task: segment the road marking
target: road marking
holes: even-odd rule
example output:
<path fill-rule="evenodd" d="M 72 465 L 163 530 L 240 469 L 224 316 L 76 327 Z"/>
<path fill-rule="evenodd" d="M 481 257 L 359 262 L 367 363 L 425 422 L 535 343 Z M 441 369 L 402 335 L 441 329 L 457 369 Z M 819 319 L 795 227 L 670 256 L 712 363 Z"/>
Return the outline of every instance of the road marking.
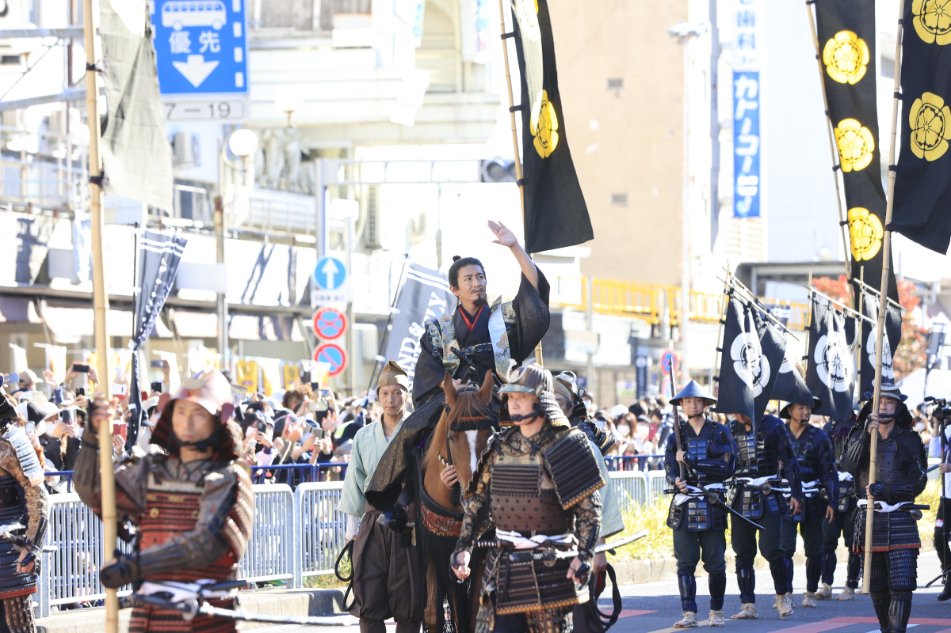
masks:
<path fill-rule="evenodd" d="M 769 633 L 818 633 L 848 626 L 854 623 L 848 622 L 836 622 L 826 621 L 814 622 L 776 630 Z"/>
<path fill-rule="evenodd" d="M 917 624 L 913 624 L 909 623 L 906 628 L 910 628 L 915 627 L 920 625 Z M 867 633 L 880 633 L 880 629 L 876 629 L 874 630 Z"/>
<path fill-rule="evenodd" d="M 682 632 L 687 630 L 687 629 L 676 627 L 669 627 L 662 629 L 658 630 L 649 632 L 650 633 L 669 633 Z M 698 627 L 709 627 L 709 620 L 698 620 Z"/>
<path fill-rule="evenodd" d="M 657 613 L 657 610 L 622 610 L 619 615 L 619 619 L 622 618 L 637 616 L 653 613 Z M 945 632 L 938 632 L 941 633 L 951 633 L 951 630 Z"/>

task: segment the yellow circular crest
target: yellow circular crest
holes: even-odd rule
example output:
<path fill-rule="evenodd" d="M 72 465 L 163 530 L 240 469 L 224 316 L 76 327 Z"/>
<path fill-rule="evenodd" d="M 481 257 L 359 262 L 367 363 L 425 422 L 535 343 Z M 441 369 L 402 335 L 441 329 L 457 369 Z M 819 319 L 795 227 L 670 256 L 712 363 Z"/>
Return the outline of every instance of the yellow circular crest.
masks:
<path fill-rule="evenodd" d="M 869 260 L 876 256 L 881 248 L 884 233 L 882 223 L 876 215 L 871 213 L 866 208 L 856 207 L 848 210 L 848 220 L 852 257 L 857 261 Z"/>
<path fill-rule="evenodd" d="M 843 172 L 860 171 L 871 163 L 875 146 L 874 138 L 870 130 L 855 119 L 843 119 L 835 129 L 835 136 Z"/>
<path fill-rule="evenodd" d="M 914 15 L 913 22 L 916 33 L 925 43 L 943 45 L 951 43 L 951 0 L 913 0 L 912 11 Z"/>
<path fill-rule="evenodd" d="M 534 138 L 534 146 L 540 157 L 544 159 L 551 155 L 557 146 L 559 139 L 558 129 L 559 125 L 558 118 L 553 105 L 549 102 L 546 90 L 542 90 L 541 94 L 534 101 L 530 119 L 530 130 Z"/>
<path fill-rule="evenodd" d="M 823 50 L 823 62 L 830 77 L 840 83 L 854 85 L 865 76 L 870 56 L 868 45 L 852 31 L 840 31 L 834 37 L 829 39 Z"/>
<path fill-rule="evenodd" d="M 949 145 L 948 140 L 951 139 L 951 110 L 945 103 L 943 98 L 930 92 L 925 92 L 917 99 L 909 110 L 909 121 L 912 132 L 911 137 L 911 150 L 918 158 L 922 158 L 930 162 L 940 158 L 947 152 Z"/>

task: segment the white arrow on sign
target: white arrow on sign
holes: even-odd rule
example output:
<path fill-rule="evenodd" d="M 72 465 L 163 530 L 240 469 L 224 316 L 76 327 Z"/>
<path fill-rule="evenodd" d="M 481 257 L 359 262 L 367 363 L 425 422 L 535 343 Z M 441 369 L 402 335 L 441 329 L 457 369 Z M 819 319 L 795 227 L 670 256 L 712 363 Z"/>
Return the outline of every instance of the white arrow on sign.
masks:
<path fill-rule="evenodd" d="M 325 282 L 324 287 L 328 289 L 335 289 L 334 278 L 339 271 L 333 258 L 328 258 L 320 271 L 325 277 Z"/>
<path fill-rule="evenodd" d="M 196 88 L 201 85 L 211 72 L 219 65 L 219 61 L 204 61 L 203 55 L 187 55 L 187 62 L 173 62 L 174 67 Z"/>

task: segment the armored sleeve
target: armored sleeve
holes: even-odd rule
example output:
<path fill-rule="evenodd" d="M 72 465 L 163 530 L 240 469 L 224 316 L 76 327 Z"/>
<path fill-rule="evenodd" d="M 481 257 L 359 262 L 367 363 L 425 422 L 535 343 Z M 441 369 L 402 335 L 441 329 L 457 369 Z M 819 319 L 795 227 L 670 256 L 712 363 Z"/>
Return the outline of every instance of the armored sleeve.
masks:
<path fill-rule="evenodd" d="M 27 523 L 25 537 L 33 546 L 34 551 L 38 551 L 42 544 L 48 525 L 49 510 L 47 493 L 40 478 L 38 482 L 30 480 L 26 475 L 19 459 L 13 447 L 6 442 L 0 440 L 0 472 L 6 472 L 13 476 L 23 490 L 27 512 Z"/>
<path fill-rule="evenodd" d="M 468 489 L 468 494 L 463 503 L 465 510 L 459 537 L 453 556 L 457 553 L 469 550 L 472 546 L 473 541 L 481 526 L 488 516 L 488 498 L 491 476 L 495 460 L 495 451 L 491 450 L 491 440 Z"/>
<path fill-rule="evenodd" d="M 241 560 L 251 535 L 254 510 L 254 502 L 250 478 L 244 466 L 232 465 L 225 469 L 210 473 L 205 477 L 203 492 L 199 502 L 198 520 L 193 530 L 183 533 L 167 542 L 141 551 L 138 562 L 141 577 L 147 578 L 151 575 L 181 569 L 201 569 L 214 563 L 230 550 L 234 551 L 236 560 Z"/>
<path fill-rule="evenodd" d="M 572 428 L 553 443 L 542 455 L 545 467 L 550 476 L 562 508 L 566 511 L 583 499 L 601 488 L 607 483 L 602 476 L 589 441 L 582 431 L 576 428 Z"/>
<path fill-rule="evenodd" d="M 676 479 L 680 477 L 680 466 L 676 459 L 676 439 L 674 435 L 676 428 L 668 436 L 666 441 L 664 465 L 667 478 L 670 485 L 674 485 Z"/>
<path fill-rule="evenodd" d="M 860 471 L 863 467 L 867 467 L 869 460 L 870 436 L 865 430 L 863 425 L 857 425 L 850 433 L 846 447 L 839 459 L 839 465 L 841 469 L 857 477 Z"/>
<path fill-rule="evenodd" d="M 903 429 L 896 438 L 899 454 L 898 472 L 899 476 L 898 482 L 886 487 L 885 497 L 886 503 L 912 502 L 923 492 L 927 482 L 927 458 L 924 447 L 917 433 Z"/>
<path fill-rule="evenodd" d="M 777 455 L 782 464 L 782 475 L 789 483 L 792 496 L 801 502 L 803 498 L 798 460 L 790 442 L 788 433 L 784 424 L 778 423 L 769 432 L 769 439 L 775 447 Z"/>
<path fill-rule="evenodd" d="M 117 512 L 134 521 L 138 520 L 145 508 L 149 468 L 153 456 L 147 456 L 142 458 L 134 457 L 129 461 L 115 466 L 116 496 Z M 82 440 L 83 448 L 79 451 L 75 465 L 73 483 L 82 501 L 101 517 L 101 477 L 99 459 L 98 433 L 88 425 L 84 432 Z"/>
<path fill-rule="evenodd" d="M 594 550 L 601 533 L 601 514 L 602 510 L 600 492 L 596 490 L 585 497 L 572 507 L 571 511 L 574 516 L 575 528 L 574 535 L 578 542 L 578 557 L 585 563 L 589 563 L 594 555 Z"/>
<path fill-rule="evenodd" d="M 732 435 L 725 426 L 717 424 L 705 459 L 693 459 L 688 455 L 684 459 L 695 470 L 723 480 L 731 476 L 734 470 L 736 450 Z"/>

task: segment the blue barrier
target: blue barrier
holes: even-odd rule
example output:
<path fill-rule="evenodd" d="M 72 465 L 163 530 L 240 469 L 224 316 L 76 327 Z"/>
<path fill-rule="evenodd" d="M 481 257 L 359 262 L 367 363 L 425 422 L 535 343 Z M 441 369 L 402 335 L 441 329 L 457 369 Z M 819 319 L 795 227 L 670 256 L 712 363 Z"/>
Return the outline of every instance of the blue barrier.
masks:
<path fill-rule="evenodd" d="M 606 456 L 604 459 L 609 471 L 648 470 L 650 465 L 653 463 L 663 464 L 664 454 L 652 454 L 650 455 L 632 455 Z"/>
<path fill-rule="evenodd" d="M 264 483 L 270 470 L 274 475 L 278 471 L 289 471 L 289 477 L 296 473 L 300 476 L 300 483 L 314 483 L 327 480 L 326 477 L 321 477 L 322 472 L 335 468 L 341 468 L 341 478 L 345 477 L 348 462 L 324 462 L 326 463 L 306 464 L 285 464 L 266 466 L 251 466 L 253 483 Z"/>
<path fill-rule="evenodd" d="M 66 478 L 67 488 L 67 493 L 73 492 L 71 489 L 73 474 L 74 471 L 47 471 L 45 474 L 46 477 L 60 476 Z"/>

